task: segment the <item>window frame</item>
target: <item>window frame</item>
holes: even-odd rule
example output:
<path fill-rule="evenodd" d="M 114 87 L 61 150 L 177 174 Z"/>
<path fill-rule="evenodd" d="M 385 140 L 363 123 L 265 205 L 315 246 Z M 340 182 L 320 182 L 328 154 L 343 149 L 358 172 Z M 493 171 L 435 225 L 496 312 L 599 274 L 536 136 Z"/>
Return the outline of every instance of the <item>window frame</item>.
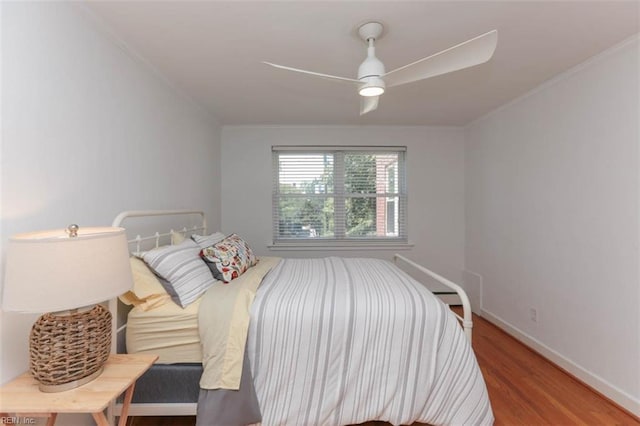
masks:
<path fill-rule="evenodd" d="M 406 249 L 412 247 L 408 238 L 408 205 L 407 174 L 407 146 L 281 146 L 273 145 L 272 150 L 272 244 L 267 247 L 274 249 L 303 249 L 307 248 L 346 249 Z M 333 198 L 334 206 L 333 216 L 334 226 L 332 237 L 282 237 L 280 226 L 280 200 L 291 195 L 280 191 L 280 158 L 282 154 L 287 155 L 333 155 L 333 192 L 323 193 L 322 197 Z M 395 166 L 395 185 L 398 191 L 390 194 L 385 190 L 388 186 L 388 176 L 384 176 L 385 192 L 381 193 L 359 194 L 346 193 L 344 156 L 350 154 L 366 153 L 377 154 L 391 153 L 399 155 Z M 347 211 L 345 205 L 348 199 L 356 197 L 369 198 L 382 201 L 384 205 L 384 215 L 385 229 L 383 235 L 355 237 L 346 235 Z M 392 199 L 396 201 L 395 212 L 397 219 L 397 228 L 392 236 L 386 232 L 386 212 L 388 201 Z M 385 172 L 389 166 L 384 166 Z"/>

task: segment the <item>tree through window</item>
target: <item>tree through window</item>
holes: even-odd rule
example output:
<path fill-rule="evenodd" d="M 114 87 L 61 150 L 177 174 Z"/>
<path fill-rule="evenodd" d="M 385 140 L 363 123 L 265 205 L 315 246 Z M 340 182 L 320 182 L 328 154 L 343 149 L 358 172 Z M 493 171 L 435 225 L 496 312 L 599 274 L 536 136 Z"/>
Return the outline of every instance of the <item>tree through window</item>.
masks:
<path fill-rule="evenodd" d="M 313 241 L 387 241 L 406 242 L 406 208 L 405 147 L 273 147 L 274 185 L 273 196 L 274 242 Z"/>

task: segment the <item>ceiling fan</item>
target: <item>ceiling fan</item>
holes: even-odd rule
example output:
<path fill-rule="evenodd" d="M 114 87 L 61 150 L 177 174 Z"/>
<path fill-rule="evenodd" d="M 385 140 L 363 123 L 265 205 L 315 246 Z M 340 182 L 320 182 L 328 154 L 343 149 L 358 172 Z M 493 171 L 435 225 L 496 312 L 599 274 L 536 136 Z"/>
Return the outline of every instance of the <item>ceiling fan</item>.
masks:
<path fill-rule="evenodd" d="M 356 84 L 361 97 L 360 116 L 372 111 L 377 108 L 380 95 L 388 88 L 448 73 L 481 64 L 489 60 L 494 53 L 497 43 L 497 30 L 493 30 L 442 51 L 393 70 L 386 73 L 384 65 L 375 55 L 375 41 L 381 38 L 383 31 L 383 25 L 378 22 L 368 22 L 358 27 L 358 34 L 368 44 L 367 57 L 360 65 L 358 70 L 357 79 L 335 76 L 276 64 L 268 62 L 263 63 L 281 69 L 298 72 L 332 80 Z"/>

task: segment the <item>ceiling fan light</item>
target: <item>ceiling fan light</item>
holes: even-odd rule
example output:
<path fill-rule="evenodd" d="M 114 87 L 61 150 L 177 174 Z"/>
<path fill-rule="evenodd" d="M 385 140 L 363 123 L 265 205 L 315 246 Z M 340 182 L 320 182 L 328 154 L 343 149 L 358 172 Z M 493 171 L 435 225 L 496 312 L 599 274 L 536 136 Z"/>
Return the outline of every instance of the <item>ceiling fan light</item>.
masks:
<path fill-rule="evenodd" d="M 359 94 L 362 96 L 367 97 L 378 96 L 383 94 L 384 93 L 384 89 L 383 87 L 375 86 L 368 85 L 363 87 L 359 90 Z"/>
<path fill-rule="evenodd" d="M 383 94 L 385 90 L 385 83 L 381 78 L 377 77 L 368 77 L 364 79 L 364 84 L 360 86 L 359 91 L 359 95 L 366 97 L 378 96 Z"/>

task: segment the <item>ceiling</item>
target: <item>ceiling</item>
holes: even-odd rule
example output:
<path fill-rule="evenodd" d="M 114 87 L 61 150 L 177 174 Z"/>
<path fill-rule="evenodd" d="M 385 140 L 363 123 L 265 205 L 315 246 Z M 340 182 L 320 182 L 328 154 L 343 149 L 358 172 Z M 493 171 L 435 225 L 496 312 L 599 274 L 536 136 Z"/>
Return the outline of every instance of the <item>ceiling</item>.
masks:
<path fill-rule="evenodd" d="M 534 88 L 543 82 L 639 32 L 640 1 L 508 1 L 104 1 L 91 1 L 85 4 L 120 39 L 174 85 L 208 109 L 220 124 L 355 125 L 464 125 Z M 359 117 L 359 95 L 351 85 L 272 68 L 260 62 L 266 61 L 329 74 L 355 78 L 358 66 L 366 55 L 366 45 L 356 36 L 356 26 L 368 20 L 376 20 L 385 24 L 385 33 L 376 45 L 376 54 L 391 70 L 494 29 L 499 31 L 498 48 L 488 63 L 446 75 L 389 89 L 381 98 L 378 110 Z"/>

